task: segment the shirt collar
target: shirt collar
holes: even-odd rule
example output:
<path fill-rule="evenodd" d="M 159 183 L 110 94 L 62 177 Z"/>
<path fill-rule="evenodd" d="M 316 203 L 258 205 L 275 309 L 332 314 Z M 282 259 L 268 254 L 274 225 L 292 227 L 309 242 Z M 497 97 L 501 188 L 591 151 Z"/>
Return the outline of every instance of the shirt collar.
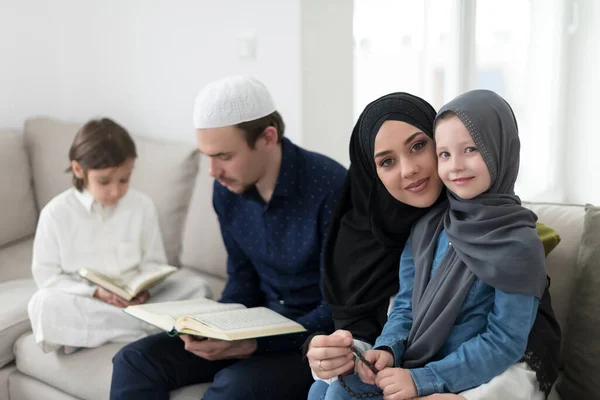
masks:
<path fill-rule="evenodd" d="M 297 158 L 298 160 L 297 147 L 288 139 L 283 137 L 282 146 L 282 156 L 280 169 L 277 181 L 274 189 L 273 196 L 284 197 L 293 197 L 296 193 L 298 178 Z"/>
<path fill-rule="evenodd" d="M 76 190 L 75 191 L 76 197 L 81 203 L 84 207 L 87 212 L 91 213 L 93 209 L 93 206 L 95 202 L 95 200 L 89 191 L 88 191 L 84 189 L 82 191 Z"/>

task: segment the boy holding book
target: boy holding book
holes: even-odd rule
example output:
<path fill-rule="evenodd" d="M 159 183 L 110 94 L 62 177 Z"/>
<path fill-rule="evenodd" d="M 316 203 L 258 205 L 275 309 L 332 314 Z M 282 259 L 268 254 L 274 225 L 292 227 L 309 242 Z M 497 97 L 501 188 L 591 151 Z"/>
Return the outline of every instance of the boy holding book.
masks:
<path fill-rule="evenodd" d="M 82 278 L 78 271 L 88 269 L 115 280 L 128 276 L 133 277 L 166 267 L 167 260 L 154 203 L 147 195 L 128 187 L 137 154 L 134 141 L 125 129 L 110 119 L 105 118 L 87 122 L 76 135 L 69 152 L 70 166 L 67 172 L 72 172 L 73 186 L 51 200 L 41 211 L 34 241 L 32 271 L 38 289 L 27 306 L 36 343 L 46 352 L 63 348 L 68 354 L 82 347 L 96 347 L 108 342 L 125 342 L 132 341 L 156 332 L 155 328 L 127 316 L 121 309 L 130 305 L 153 301 L 180 300 L 206 296 L 210 291 L 205 281 L 199 277 L 193 282 L 178 277 L 176 273 L 148 291 L 143 291 L 129 301 Z"/>
<path fill-rule="evenodd" d="M 194 122 L 199 150 L 210 159 L 210 175 L 214 177 L 213 205 L 219 219 L 222 235 L 228 254 L 228 280 L 219 302 L 226 303 L 240 303 L 247 307 L 264 306 L 301 324 L 307 332 L 235 341 L 226 341 L 189 336 L 171 337 L 165 334 L 152 336 L 126 346 L 115 357 L 110 399 L 168 399 L 170 390 L 197 383 L 214 382 L 202 398 L 206 400 L 223 399 L 305 399 L 313 379 L 299 348 L 311 332 L 332 330 L 330 310 L 323 300 L 321 289 L 321 252 L 338 193 L 346 176 L 345 168 L 325 156 L 302 149 L 284 137 L 284 124 L 266 87 L 253 77 L 228 77 L 208 84 L 197 96 L 194 113 Z"/>

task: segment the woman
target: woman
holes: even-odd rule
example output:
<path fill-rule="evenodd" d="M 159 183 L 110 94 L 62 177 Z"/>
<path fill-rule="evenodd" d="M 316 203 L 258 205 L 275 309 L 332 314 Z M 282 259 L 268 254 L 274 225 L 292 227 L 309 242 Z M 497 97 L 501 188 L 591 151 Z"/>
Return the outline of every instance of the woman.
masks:
<path fill-rule="evenodd" d="M 353 372 L 354 358 L 349 347 L 353 342 L 358 348 L 368 349 L 379 335 L 387 318 L 390 297 L 398 291 L 398 269 L 401 251 L 414 223 L 442 198 L 442 186 L 437 173 L 437 162 L 432 138 L 435 110 L 423 99 L 404 93 L 393 93 L 376 100 L 367 106 L 361 115 L 353 131 L 350 147 L 351 166 L 342 196 L 338 204 L 325 249 L 324 287 L 326 299 L 331 306 L 337 331 L 328 336 L 314 336 L 309 344 L 307 356 L 314 374 L 320 379 L 328 379 Z M 525 359 L 536 373 L 542 392 L 548 393 L 557 375 L 560 332 L 552 310 L 547 286 L 540 302 L 537 316 L 529 338 Z M 394 121 L 412 126 L 413 130 L 400 128 L 404 125 L 397 125 L 397 140 L 404 142 L 404 150 L 391 158 L 397 164 L 395 171 L 380 179 L 376 171 L 376 159 L 381 158 L 381 154 L 375 154 L 375 141 L 385 121 Z M 318 381 L 312 386 L 310 398 L 316 398 L 328 388 L 326 383 Z M 446 397 L 459 397 L 452 395 L 440 395 Z"/>

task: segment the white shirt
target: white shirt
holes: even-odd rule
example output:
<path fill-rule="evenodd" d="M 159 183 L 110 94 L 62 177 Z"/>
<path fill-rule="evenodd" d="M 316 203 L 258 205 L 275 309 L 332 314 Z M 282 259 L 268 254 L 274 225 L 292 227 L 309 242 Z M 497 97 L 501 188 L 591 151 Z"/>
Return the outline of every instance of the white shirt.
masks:
<path fill-rule="evenodd" d="M 113 207 L 104 207 L 95 201 L 89 192 L 71 188 L 52 199 L 41 211 L 34 242 L 32 271 L 35 282 L 39 288 L 53 288 L 79 295 L 92 296 L 96 287 L 81 278 L 77 272 L 82 268 L 89 268 L 106 275 L 115 277 L 132 268 L 155 263 L 165 264 L 167 261 L 155 206 L 149 196 L 130 188 L 125 196 Z"/>

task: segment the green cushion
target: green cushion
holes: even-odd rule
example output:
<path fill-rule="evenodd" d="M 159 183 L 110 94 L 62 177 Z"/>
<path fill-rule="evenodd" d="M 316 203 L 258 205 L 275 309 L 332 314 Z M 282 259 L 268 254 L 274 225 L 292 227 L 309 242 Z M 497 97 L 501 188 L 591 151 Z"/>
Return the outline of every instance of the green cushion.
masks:
<path fill-rule="evenodd" d="M 543 244 L 545 252 L 546 258 L 550 252 L 560 243 L 560 236 L 551 228 L 542 223 L 538 222 L 536 224 L 536 229 L 541 240 Z"/>

